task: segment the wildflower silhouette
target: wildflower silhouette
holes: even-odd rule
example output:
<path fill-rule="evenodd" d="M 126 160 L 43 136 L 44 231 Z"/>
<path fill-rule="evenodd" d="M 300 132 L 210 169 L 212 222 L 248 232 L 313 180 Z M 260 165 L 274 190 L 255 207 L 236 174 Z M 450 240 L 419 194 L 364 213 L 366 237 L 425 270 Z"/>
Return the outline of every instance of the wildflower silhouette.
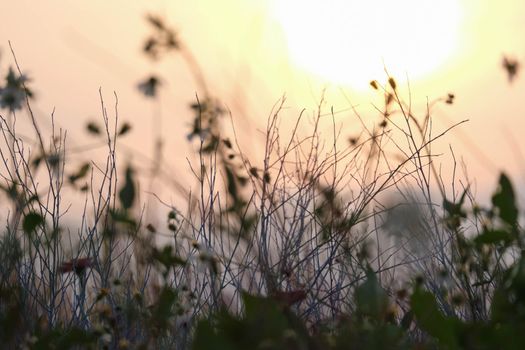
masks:
<path fill-rule="evenodd" d="M 30 99 L 34 95 L 32 91 L 26 87 L 26 83 L 30 79 L 25 75 L 21 75 L 17 76 L 15 72 L 12 68 L 9 68 L 9 72 L 5 78 L 5 85 L 0 87 L 0 108 L 7 108 L 12 111 L 21 109 L 27 95 Z"/>
<path fill-rule="evenodd" d="M 144 81 L 140 82 L 137 87 L 142 94 L 147 97 L 152 97 L 152 98 L 157 96 L 159 87 L 162 85 L 160 79 L 153 75 L 144 80 Z"/>
<path fill-rule="evenodd" d="M 507 73 L 509 82 L 513 82 L 517 75 L 519 71 L 520 65 L 520 63 L 515 59 L 507 57 L 504 57 L 502 63 L 503 67 Z"/>

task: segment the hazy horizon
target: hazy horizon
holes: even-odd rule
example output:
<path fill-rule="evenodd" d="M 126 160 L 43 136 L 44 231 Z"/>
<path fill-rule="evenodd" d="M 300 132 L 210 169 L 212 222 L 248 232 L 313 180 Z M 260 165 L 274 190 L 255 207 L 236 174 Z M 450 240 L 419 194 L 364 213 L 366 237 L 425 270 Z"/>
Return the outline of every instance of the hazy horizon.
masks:
<path fill-rule="evenodd" d="M 120 119 L 130 121 L 136 128 L 122 143 L 148 154 L 153 151 L 154 114 L 161 113 L 168 161 L 172 167 L 187 166 L 185 159 L 193 149 L 184 136 L 189 133 L 191 117 L 188 107 L 198 92 L 182 60 L 176 56 L 153 62 L 142 55 L 141 48 L 150 30 L 144 18 L 148 14 L 160 15 L 178 31 L 181 41 L 194 53 L 214 93 L 231 111 L 236 128 L 242 131 L 239 140 L 250 148 L 253 140 L 264 140 L 259 135 L 273 106 L 284 94 L 287 98 L 287 118 L 293 119 L 302 108 L 314 112 L 325 88 L 326 101 L 325 110 L 347 110 L 353 103 L 364 116 L 373 115 L 377 93 L 357 88 L 356 82 L 333 82 L 293 59 L 290 50 L 293 46 L 285 24 L 279 22 L 283 15 L 274 13 L 275 3 L 237 0 L 196 2 L 168 1 L 129 2 L 123 1 L 60 2 L 56 0 L 40 3 L 27 1 L 7 2 L 0 16 L 1 75 L 13 61 L 8 45 L 10 41 L 23 71 L 32 79 L 31 86 L 36 93 L 34 105 L 40 119 L 47 123 L 54 108 L 56 124 L 68 130 L 71 147 L 88 143 L 82 131 L 87 120 L 100 120 L 99 87 L 110 110 L 114 106 L 114 92 L 118 95 Z M 525 46 L 521 43 L 519 35 L 525 14 L 525 4 L 511 0 L 488 4 L 466 0 L 455 3 L 460 9 L 456 47 L 434 70 L 415 78 L 407 71 L 405 76 L 395 76 L 402 90 L 408 98 L 408 81 L 415 112 L 423 115 L 427 101 L 455 93 L 455 105 L 435 107 L 434 116 L 436 133 L 463 119 L 470 119 L 468 123 L 444 137 L 439 143 L 445 152 L 452 146 L 458 159 L 464 157 L 472 180 L 476 180 L 480 196 L 486 196 L 497 180 L 498 171 L 505 170 L 514 178 L 518 187 L 523 188 L 523 166 L 520 162 L 523 146 L 520 141 L 521 131 L 525 129 L 525 105 L 521 102 L 525 87 L 525 78 L 520 73 L 511 85 L 500 63 L 505 55 L 519 59 L 525 58 Z M 164 84 L 158 105 L 141 97 L 137 87 L 139 81 L 152 73 L 162 76 Z M 352 112 L 337 114 L 336 122 L 351 134 Z M 345 33 L 335 33 L 334 42 L 345 46 Z M 338 53 L 317 52 L 321 60 Z M 289 16 L 307 16 L 299 10 Z M 442 19 L 444 29 L 450 17 Z M 312 56 L 317 45 L 312 41 Z M 384 78 L 372 75 L 368 80 Z M 367 84 L 362 78 L 358 84 Z"/>

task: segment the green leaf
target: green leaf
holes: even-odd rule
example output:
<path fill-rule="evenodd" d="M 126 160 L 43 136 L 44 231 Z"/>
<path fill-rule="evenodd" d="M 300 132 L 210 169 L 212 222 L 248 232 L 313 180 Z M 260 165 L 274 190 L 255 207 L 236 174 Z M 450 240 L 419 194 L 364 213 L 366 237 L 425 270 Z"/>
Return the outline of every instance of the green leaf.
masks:
<path fill-rule="evenodd" d="M 461 224 L 461 220 L 467 217 L 466 212 L 462 208 L 466 195 L 467 191 L 465 190 L 462 195 L 458 203 L 448 201 L 446 198 L 443 201 L 443 207 L 447 214 L 446 223 L 449 228 L 453 230 L 457 229 Z"/>
<path fill-rule="evenodd" d="M 36 229 L 39 225 L 41 225 L 44 221 L 43 217 L 39 214 L 34 212 L 31 212 L 26 215 L 25 216 L 23 222 L 23 228 L 24 232 L 28 234 L 32 234 Z"/>
<path fill-rule="evenodd" d="M 112 219 L 116 222 L 128 225 L 132 228 L 136 228 L 137 224 L 135 220 L 128 215 L 127 211 L 119 210 L 110 210 L 110 214 Z"/>
<path fill-rule="evenodd" d="M 202 320 L 198 323 L 196 331 L 195 336 L 192 343 L 192 350 L 207 350 L 211 349 L 222 350 L 228 350 L 235 349 L 234 344 L 228 340 L 223 332 L 215 332 L 210 321 L 211 320 Z"/>
<path fill-rule="evenodd" d="M 126 169 L 125 178 L 125 184 L 121 189 L 119 193 L 119 198 L 124 209 L 130 209 L 133 205 L 135 198 L 135 188 L 133 176 L 133 170 L 130 166 Z"/>
<path fill-rule="evenodd" d="M 70 175 L 69 178 L 70 183 L 73 184 L 78 180 L 86 176 L 91 168 L 91 167 L 90 163 L 84 163 L 77 171 L 76 173 Z"/>
<path fill-rule="evenodd" d="M 173 289 L 168 287 L 164 287 L 161 291 L 159 295 L 158 299 L 152 310 L 152 321 L 154 326 L 160 330 L 164 330 L 168 328 L 170 324 L 170 320 L 175 314 L 174 306 L 178 299 L 178 295 L 177 291 Z"/>
<path fill-rule="evenodd" d="M 228 149 L 232 149 L 232 144 L 230 140 L 228 139 L 224 139 L 222 140 L 224 144 Z"/>
<path fill-rule="evenodd" d="M 438 340 L 441 345 L 449 349 L 459 349 L 458 340 L 460 322 L 457 319 L 444 316 L 440 310 L 434 296 L 430 293 L 419 288 L 416 288 L 411 298 L 411 309 L 420 327 Z"/>
<path fill-rule="evenodd" d="M 43 161 L 43 156 L 40 155 L 40 156 L 35 157 L 31 162 L 31 164 L 35 170 L 38 168 L 41 163 L 42 159 Z"/>
<path fill-rule="evenodd" d="M 516 226 L 518 215 L 518 210 L 516 205 L 515 196 L 511 181 L 509 179 L 503 172 L 500 176 L 498 188 L 496 192 L 492 198 L 492 203 L 494 207 L 498 209 L 498 214 L 501 219 L 505 222 L 512 226 Z"/>
<path fill-rule="evenodd" d="M 153 26 L 157 29 L 162 30 L 164 30 L 166 27 L 163 21 L 160 17 L 150 14 L 149 13 L 146 17 L 147 21 Z"/>
<path fill-rule="evenodd" d="M 86 124 L 86 129 L 88 132 L 89 133 L 95 135 L 99 135 L 101 132 L 101 130 L 99 126 L 94 122 L 88 122 L 87 126 Z"/>
<path fill-rule="evenodd" d="M 363 315 L 372 317 L 377 320 L 383 320 L 388 311 L 389 305 L 389 300 L 386 292 L 380 285 L 375 272 L 369 268 L 366 274 L 367 276 L 366 281 L 356 288 L 354 297 L 357 304 L 357 310 Z"/>
<path fill-rule="evenodd" d="M 259 338 L 259 342 L 265 339 L 271 339 L 275 340 L 279 338 L 286 329 L 289 328 L 289 323 L 285 315 L 279 307 L 275 300 L 271 298 L 262 297 L 251 295 L 244 292 L 242 298 L 244 303 L 245 309 L 244 325 L 247 327 L 245 337 L 254 339 L 255 337 Z"/>
<path fill-rule="evenodd" d="M 118 132 L 118 136 L 122 136 L 128 133 L 131 129 L 131 125 L 129 123 L 125 122 L 124 122 L 121 127 L 119 131 Z"/>
<path fill-rule="evenodd" d="M 502 243 L 506 244 L 512 241 L 512 236 L 509 232 L 502 230 L 487 230 L 482 233 L 475 238 L 474 241 L 477 245 L 486 244 L 495 244 Z"/>
<path fill-rule="evenodd" d="M 225 166 L 226 175 L 227 179 L 227 185 L 228 191 L 230 195 L 234 201 L 238 199 L 238 194 L 237 185 L 235 181 L 235 176 L 233 172 L 230 168 L 229 166 Z"/>
<path fill-rule="evenodd" d="M 173 246 L 167 245 L 161 250 L 154 248 L 153 254 L 153 258 L 161 264 L 168 270 L 172 267 L 177 266 L 182 266 L 186 264 L 185 260 L 178 256 L 173 252 Z"/>

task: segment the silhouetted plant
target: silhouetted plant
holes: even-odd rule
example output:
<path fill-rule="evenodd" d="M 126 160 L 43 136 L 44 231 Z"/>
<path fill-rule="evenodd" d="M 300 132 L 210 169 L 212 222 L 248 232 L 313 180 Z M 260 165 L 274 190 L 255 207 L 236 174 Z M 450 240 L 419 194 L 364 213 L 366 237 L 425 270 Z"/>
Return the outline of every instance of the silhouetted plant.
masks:
<path fill-rule="evenodd" d="M 342 146 L 334 127 L 334 137 L 326 144 L 321 134 L 322 104 L 307 122 L 302 112 L 291 132 L 285 136 L 279 128 L 286 99 L 279 101 L 267 120 L 262 161 L 255 162 L 246 155 L 235 138 L 226 136 L 223 117 L 229 113 L 207 84 L 198 62 L 176 32 L 159 17 L 147 16 L 152 32 L 143 45 L 144 53 L 156 61 L 170 54 L 181 55 L 196 81 L 196 101 L 188 105 L 191 121 L 187 139 L 195 145 L 196 164 L 190 162 L 197 190 L 188 190 L 166 207 L 165 222 L 148 222 L 141 213 L 141 164 L 131 161 L 122 167 L 118 163 L 117 142 L 132 130 L 130 123 L 119 121 L 116 94 L 114 118 L 109 116 L 101 93 L 102 121 L 89 121 L 84 130 L 107 149 L 105 158 L 69 164 L 64 134 L 54 130 L 43 136 L 31 108 L 28 80 L 18 69 L 10 69 L 0 91 L 0 107 L 9 109 L 8 119 L 0 115 L 2 175 L 1 190 L 10 210 L 4 234 L 0 238 L 0 341 L 7 347 L 142 349 L 156 348 L 231 349 L 261 348 L 274 349 L 522 349 L 525 324 L 525 266 L 523 234 L 516 195 L 509 177 L 502 173 L 489 208 L 476 205 L 468 187 L 448 195 L 433 161 L 432 144 L 461 122 L 437 134 L 432 131 L 431 107 L 436 103 L 453 104 L 456 95 L 450 93 L 432 102 L 423 117 L 418 117 L 401 95 L 399 82 L 388 75 L 385 85 L 373 80 L 370 85 L 382 99 L 377 121 Z M 76 233 L 64 225 L 64 185 L 84 197 L 86 204 Z M 21 138 L 12 119 L 25 106 L 37 140 L 32 144 Z M 145 97 L 157 99 L 165 80 L 152 74 L 137 86 Z M 162 134 L 158 135 L 151 176 L 163 173 Z M 388 208 L 382 197 L 392 192 L 407 200 Z M 518 72 L 518 63 L 507 60 L 505 67 L 512 81 Z M 304 122 L 309 128 L 306 136 L 300 132 Z M 394 158 L 389 154 L 388 144 L 393 144 Z M 406 145 L 395 138 L 398 131 Z"/>

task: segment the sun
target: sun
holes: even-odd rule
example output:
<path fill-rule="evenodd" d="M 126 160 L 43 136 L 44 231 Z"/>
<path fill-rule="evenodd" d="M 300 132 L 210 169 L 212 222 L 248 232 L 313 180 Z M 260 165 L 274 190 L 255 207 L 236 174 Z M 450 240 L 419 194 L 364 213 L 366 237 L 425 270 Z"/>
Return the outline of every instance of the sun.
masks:
<path fill-rule="evenodd" d="M 387 69 L 390 75 L 408 77 L 412 80 L 420 79 L 431 73 L 435 73 L 443 65 L 450 61 L 458 50 L 461 13 L 461 7 L 458 0 L 276 0 L 272 3 L 274 16 L 281 27 L 286 39 L 290 57 L 295 65 L 327 81 L 358 88 L 366 87 L 370 80 L 383 78 Z"/>

